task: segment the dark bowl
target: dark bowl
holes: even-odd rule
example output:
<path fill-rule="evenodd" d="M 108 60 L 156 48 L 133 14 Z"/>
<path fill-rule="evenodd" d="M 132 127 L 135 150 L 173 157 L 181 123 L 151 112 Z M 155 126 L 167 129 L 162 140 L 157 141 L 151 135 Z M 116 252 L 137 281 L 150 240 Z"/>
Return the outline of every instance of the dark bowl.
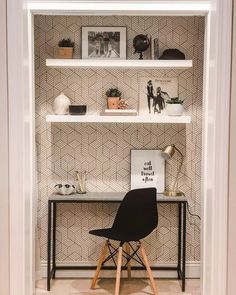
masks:
<path fill-rule="evenodd" d="M 70 105 L 69 107 L 69 111 L 70 115 L 85 115 L 87 110 L 87 105 Z"/>

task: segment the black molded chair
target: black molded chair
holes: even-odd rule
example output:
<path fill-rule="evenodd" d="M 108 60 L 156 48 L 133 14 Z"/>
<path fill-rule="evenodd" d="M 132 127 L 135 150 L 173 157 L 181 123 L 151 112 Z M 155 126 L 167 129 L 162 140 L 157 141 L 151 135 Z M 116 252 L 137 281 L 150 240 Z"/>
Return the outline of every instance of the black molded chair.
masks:
<path fill-rule="evenodd" d="M 116 215 L 114 222 L 111 228 L 107 228 L 92 230 L 88 233 L 98 236 L 108 238 L 103 248 L 92 283 L 91 288 L 94 288 L 101 268 L 108 260 L 112 259 L 117 268 L 116 278 L 115 295 L 119 295 L 120 282 L 120 278 L 122 267 L 122 255 L 126 258 L 127 263 L 123 266 L 123 270 L 127 268 L 129 279 L 131 276 L 131 267 L 130 260 L 133 259 L 146 268 L 151 284 L 152 289 L 155 295 L 158 293 L 147 257 L 143 246 L 140 240 L 149 235 L 158 225 L 158 216 L 156 198 L 156 188 L 144 188 L 140 189 L 135 189 L 128 192 L 121 203 Z M 119 241 L 120 243 L 118 248 L 114 248 L 109 241 L 109 239 Z M 137 248 L 135 249 L 130 242 L 136 242 Z M 117 263 L 115 262 L 114 257 L 118 252 Z M 139 249 L 141 253 L 142 259 L 141 259 L 138 254 Z M 126 246 L 125 251 L 123 248 L 124 244 Z M 106 257 L 108 250 L 110 254 Z M 133 253 L 129 254 L 132 248 Z"/>

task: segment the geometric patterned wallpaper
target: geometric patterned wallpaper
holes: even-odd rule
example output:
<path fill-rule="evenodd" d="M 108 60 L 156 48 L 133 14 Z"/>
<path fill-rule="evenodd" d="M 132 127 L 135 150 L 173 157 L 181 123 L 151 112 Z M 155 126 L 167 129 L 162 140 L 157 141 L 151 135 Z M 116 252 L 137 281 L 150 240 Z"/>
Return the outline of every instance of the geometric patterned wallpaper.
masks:
<path fill-rule="evenodd" d="M 65 181 L 74 182 L 75 170 L 87 170 L 87 190 L 96 192 L 115 191 L 127 191 L 130 187 L 130 150 L 139 148 L 146 149 L 163 148 L 166 144 L 174 143 L 185 156 L 178 187 L 187 195 L 192 213 L 200 214 L 202 111 L 203 56 L 204 42 L 204 17 L 190 17 L 116 16 L 45 16 L 37 15 L 35 19 L 35 51 L 36 133 L 38 184 L 38 226 L 41 255 L 41 260 L 46 260 L 47 222 L 47 199 L 54 190 L 55 183 Z M 146 33 L 159 38 L 161 52 L 167 48 L 177 48 L 184 52 L 187 59 L 193 59 L 193 68 L 181 70 L 169 70 L 89 69 L 54 69 L 45 67 L 45 59 L 53 57 L 58 41 L 63 37 L 70 37 L 75 43 L 75 57 L 80 57 L 81 26 L 127 26 L 128 58 L 138 58 L 133 55 L 132 40 L 139 33 Z M 184 107 L 192 117 L 192 124 L 106 124 L 46 123 L 46 115 L 52 113 L 52 103 L 55 97 L 63 91 L 74 103 L 87 104 L 89 113 L 96 113 L 104 109 L 106 104 L 105 91 L 112 86 L 118 86 L 131 107 L 137 108 L 138 104 L 140 77 L 177 77 L 179 85 L 179 96 L 184 99 Z M 58 207 L 57 250 L 57 261 L 96 264 L 103 240 L 88 234 L 89 229 L 98 227 L 109 226 L 112 222 L 117 208 L 117 204 L 65 204 Z M 160 217 L 158 229 L 145 240 L 145 247 L 152 263 L 177 261 L 177 211 L 174 205 L 160 205 L 159 210 Z M 188 215 L 187 232 L 187 261 L 200 261 L 200 222 Z M 166 164 L 166 183 L 167 189 L 174 177 L 179 158 L 175 157 Z"/>

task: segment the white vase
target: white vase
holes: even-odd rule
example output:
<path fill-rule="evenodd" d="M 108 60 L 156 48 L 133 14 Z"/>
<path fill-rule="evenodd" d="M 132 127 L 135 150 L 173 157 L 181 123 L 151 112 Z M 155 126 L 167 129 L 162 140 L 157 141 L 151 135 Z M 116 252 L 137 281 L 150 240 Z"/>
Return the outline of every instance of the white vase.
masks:
<path fill-rule="evenodd" d="M 167 115 L 172 116 L 181 116 L 183 114 L 184 110 L 183 105 L 181 104 L 173 104 L 167 103 L 166 106 L 165 110 L 166 110 Z"/>
<path fill-rule="evenodd" d="M 71 103 L 70 99 L 63 93 L 62 93 L 54 99 L 53 108 L 54 113 L 58 115 L 63 115 L 68 114 L 69 108 L 69 106 Z"/>

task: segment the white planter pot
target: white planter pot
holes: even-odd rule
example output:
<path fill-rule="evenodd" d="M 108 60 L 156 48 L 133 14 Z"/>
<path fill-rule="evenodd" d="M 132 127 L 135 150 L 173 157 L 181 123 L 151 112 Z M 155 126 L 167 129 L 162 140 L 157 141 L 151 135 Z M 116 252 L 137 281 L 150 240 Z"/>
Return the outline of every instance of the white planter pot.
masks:
<path fill-rule="evenodd" d="M 183 105 L 181 104 L 171 104 L 167 103 L 166 106 L 166 110 L 165 108 L 167 115 L 172 116 L 181 116 L 183 114 L 184 110 Z"/>

